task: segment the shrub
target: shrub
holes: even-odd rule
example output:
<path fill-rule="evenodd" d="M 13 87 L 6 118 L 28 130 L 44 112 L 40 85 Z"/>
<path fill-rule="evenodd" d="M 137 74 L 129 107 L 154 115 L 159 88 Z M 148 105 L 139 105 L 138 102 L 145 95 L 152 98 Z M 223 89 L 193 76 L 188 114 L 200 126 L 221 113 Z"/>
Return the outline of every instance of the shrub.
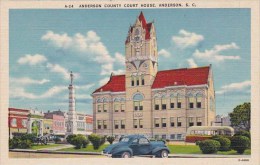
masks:
<path fill-rule="evenodd" d="M 37 137 L 36 134 L 23 134 L 20 138 L 20 140 L 31 140 L 29 141 L 34 142 Z"/>
<path fill-rule="evenodd" d="M 230 151 L 231 140 L 227 139 L 229 138 L 222 137 L 217 138 L 213 139 L 216 140 L 220 143 L 220 146 L 219 151 Z"/>
<path fill-rule="evenodd" d="M 243 154 L 245 150 L 249 147 L 250 143 L 250 139 L 248 137 L 244 136 L 233 136 L 231 140 L 231 149 L 233 149 L 237 151 L 237 153 L 242 154 Z"/>
<path fill-rule="evenodd" d="M 251 136 L 251 135 L 249 131 L 242 130 L 237 132 L 233 135 L 236 136 L 245 136 L 249 138 L 250 140 Z"/>
<path fill-rule="evenodd" d="M 82 147 L 86 148 L 86 147 L 88 143 L 88 142 L 87 138 L 83 135 L 78 134 L 78 135 L 73 136 L 71 140 L 70 138 L 69 140 L 71 143 L 70 144 L 74 145 L 76 149 L 80 149 Z"/>
<path fill-rule="evenodd" d="M 72 143 L 72 139 L 77 136 L 74 134 L 71 135 L 69 135 L 66 137 L 66 141 L 71 144 Z"/>
<path fill-rule="evenodd" d="M 105 137 L 95 134 L 92 134 L 88 136 L 89 141 L 92 143 L 93 147 L 95 150 L 99 149 L 99 147 L 105 143 Z"/>
<path fill-rule="evenodd" d="M 27 149 L 31 147 L 32 146 L 32 142 L 29 140 L 21 140 L 18 144 L 18 148 L 23 149 Z"/>
<path fill-rule="evenodd" d="M 107 140 L 111 145 L 115 139 L 115 137 L 113 136 L 109 136 L 108 135 Z"/>
<path fill-rule="evenodd" d="M 220 143 L 219 142 L 215 140 L 212 140 L 208 139 L 210 140 L 205 140 L 200 142 L 199 144 L 200 150 L 201 150 L 203 154 L 208 154 L 215 153 L 219 150 L 220 146 Z"/>
<path fill-rule="evenodd" d="M 9 149 L 19 148 L 18 147 L 18 146 L 21 140 L 19 138 L 15 137 L 14 138 L 9 140 Z"/>
<path fill-rule="evenodd" d="M 199 145 L 201 141 L 199 141 L 199 140 L 194 143 L 198 146 L 199 146 Z"/>

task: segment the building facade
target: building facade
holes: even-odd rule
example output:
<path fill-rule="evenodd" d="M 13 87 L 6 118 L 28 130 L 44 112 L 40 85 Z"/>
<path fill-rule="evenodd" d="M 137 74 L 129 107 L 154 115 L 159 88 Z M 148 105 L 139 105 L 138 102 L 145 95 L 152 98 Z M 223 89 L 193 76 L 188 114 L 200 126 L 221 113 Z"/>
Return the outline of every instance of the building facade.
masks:
<path fill-rule="evenodd" d="M 217 115 L 215 118 L 215 120 L 214 125 L 217 126 L 231 126 L 231 123 L 230 118 L 227 114 L 227 116 L 223 115 Z"/>
<path fill-rule="evenodd" d="M 9 137 L 12 138 L 14 136 L 22 134 L 27 133 L 28 129 L 27 128 L 27 124 L 28 120 L 29 110 L 23 109 L 13 108 L 9 108 L 9 116 L 8 120 L 9 126 Z"/>
<path fill-rule="evenodd" d="M 130 26 L 125 43 L 125 64 L 126 70 L 125 75 L 115 75 L 111 74 L 110 80 L 104 85 L 96 90 L 92 93 L 93 101 L 93 127 L 94 133 L 105 135 L 112 135 L 117 136 L 131 134 L 142 134 L 148 137 L 161 138 L 176 140 L 183 140 L 188 127 L 195 125 L 202 126 L 210 126 L 214 122 L 215 116 L 215 95 L 212 70 L 211 65 L 203 67 L 193 68 L 186 68 L 158 71 L 158 57 L 156 33 L 154 23 L 147 23 L 142 11 L 133 26 Z"/>

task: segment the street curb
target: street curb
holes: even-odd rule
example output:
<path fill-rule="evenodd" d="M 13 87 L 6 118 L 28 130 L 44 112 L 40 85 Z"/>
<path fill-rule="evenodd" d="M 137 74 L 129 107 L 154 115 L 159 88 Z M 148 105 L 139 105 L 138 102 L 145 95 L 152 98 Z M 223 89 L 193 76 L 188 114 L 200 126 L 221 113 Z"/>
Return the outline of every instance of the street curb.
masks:
<path fill-rule="evenodd" d="M 39 153 L 54 154 L 69 154 L 84 155 L 102 155 L 101 153 L 95 152 L 78 152 L 62 151 L 58 151 L 42 150 L 31 150 L 15 149 L 9 149 L 10 152 L 24 152 L 35 153 Z"/>

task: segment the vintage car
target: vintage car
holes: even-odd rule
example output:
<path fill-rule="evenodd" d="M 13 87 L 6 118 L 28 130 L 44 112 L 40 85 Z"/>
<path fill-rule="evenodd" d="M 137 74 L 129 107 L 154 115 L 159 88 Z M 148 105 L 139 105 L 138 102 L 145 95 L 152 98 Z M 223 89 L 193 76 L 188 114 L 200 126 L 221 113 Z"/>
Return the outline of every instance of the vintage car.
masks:
<path fill-rule="evenodd" d="M 170 151 L 163 141 L 149 141 L 145 136 L 141 135 L 127 135 L 129 136 L 124 136 L 119 142 L 111 145 L 104 149 L 102 152 L 105 155 L 113 158 L 117 157 L 122 158 L 131 158 L 132 156 L 141 155 L 152 155 L 157 157 L 166 158 L 167 158 Z"/>

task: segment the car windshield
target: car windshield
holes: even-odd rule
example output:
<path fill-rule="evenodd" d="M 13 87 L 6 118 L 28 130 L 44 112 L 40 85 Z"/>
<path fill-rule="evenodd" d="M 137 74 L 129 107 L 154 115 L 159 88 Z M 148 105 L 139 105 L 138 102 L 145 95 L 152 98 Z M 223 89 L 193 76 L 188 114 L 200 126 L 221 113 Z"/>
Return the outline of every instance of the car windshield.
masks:
<path fill-rule="evenodd" d="M 129 138 L 125 137 L 126 138 L 121 138 L 123 139 L 119 142 L 129 142 Z"/>

